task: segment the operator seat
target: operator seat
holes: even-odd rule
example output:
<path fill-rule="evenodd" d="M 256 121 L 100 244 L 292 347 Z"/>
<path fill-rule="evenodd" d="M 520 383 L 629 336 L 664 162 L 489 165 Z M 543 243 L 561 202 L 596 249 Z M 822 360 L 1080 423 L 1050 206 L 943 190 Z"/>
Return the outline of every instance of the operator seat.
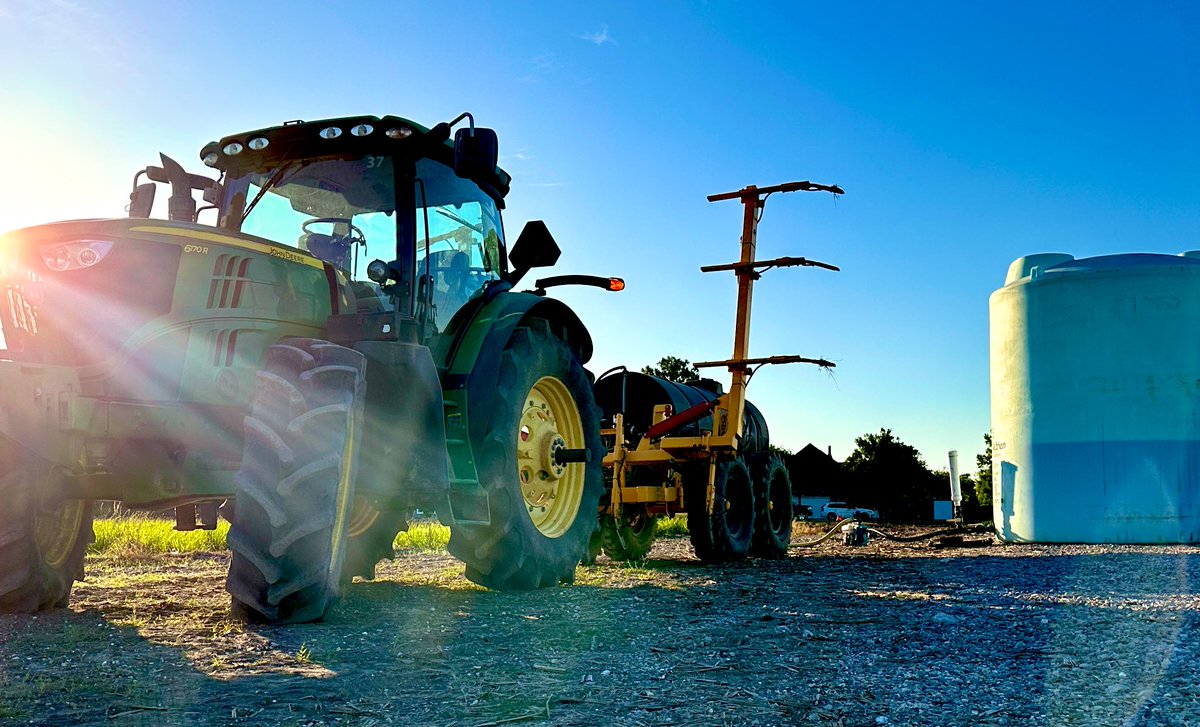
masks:
<path fill-rule="evenodd" d="M 300 248 L 306 250 L 319 259 L 345 271 L 349 271 L 350 267 L 352 241 L 348 237 L 311 232 L 301 234 L 298 244 Z"/>

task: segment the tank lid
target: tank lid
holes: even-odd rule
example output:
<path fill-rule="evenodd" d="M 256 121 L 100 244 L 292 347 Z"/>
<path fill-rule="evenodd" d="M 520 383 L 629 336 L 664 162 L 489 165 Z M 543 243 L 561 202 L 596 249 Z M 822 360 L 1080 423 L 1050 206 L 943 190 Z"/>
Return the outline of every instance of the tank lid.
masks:
<path fill-rule="evenodd" d="M 1073 255 L 1062 253 L 1040 253 L 1022 257 L 1015 260 L 1009 266 L 1004 285 L 1009 285 L 1030 275 L 1034 268 L 1043 269 L 1075 260 Z"/>
<path fill-rule="evenodd" d="M 1056 276 L 1073 273 L 1155 268 L 1180 268 L 1194 270 L 1200 265 L 1200 251 L 1187 251 L 1176 255 L 1160 253 L 1129 253 L 1106 255 L 1076 259 L 1069 255 L 1060 253 L 1042 253 L 1018 258 L 1009 267 L 1005 282 L 1008 285 L 1030 278 L 1038 278 L 1043 273 L 1052 273 Z"/>

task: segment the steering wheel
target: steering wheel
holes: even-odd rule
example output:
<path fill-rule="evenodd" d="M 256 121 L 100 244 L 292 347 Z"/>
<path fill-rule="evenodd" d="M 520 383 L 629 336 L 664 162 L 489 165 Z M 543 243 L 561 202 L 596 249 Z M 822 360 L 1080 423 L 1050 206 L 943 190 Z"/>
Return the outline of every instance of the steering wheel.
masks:
<path fill-rule="evenodd" d="M 347 244 L 355 244 L 353 243 L 365 244 L 365 236 L 361 229 L 354 225 L 350 218 L 332 217 L 322 217 L 308 220 L 302 224 L 302 231 L 306 234 L 324 234 L 322 233 L 314 233 L 308 228 L 312 225 L 323 224 L 329 224 L 333 225 L 344 224 L 348 227 L 350 234 L 340 238 Z"/>

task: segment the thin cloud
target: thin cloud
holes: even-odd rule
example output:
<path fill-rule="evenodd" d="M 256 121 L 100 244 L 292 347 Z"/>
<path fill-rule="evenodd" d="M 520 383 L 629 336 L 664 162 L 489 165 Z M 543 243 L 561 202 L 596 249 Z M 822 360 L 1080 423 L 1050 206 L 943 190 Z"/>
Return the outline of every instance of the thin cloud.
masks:
<path fill-rule="evenodd" d="M 579 38 L 599 46 L 606 44 L 616 44 L 616 40 L 609 35 L 609 26 L 606 24 L 601 26 L 599 30 L 591 33 L 588 33 L 578 36 Z"/>
<path fill-rule="evenodd" d="M 535 83 L 540 82 L 543 76 L 553 71 L 555 64 L 555 55 L 551 52 L 545 51 L 536 55 L 527 62 L 529 72 L 522 76 L 521 80 L 528 83 Z"/>

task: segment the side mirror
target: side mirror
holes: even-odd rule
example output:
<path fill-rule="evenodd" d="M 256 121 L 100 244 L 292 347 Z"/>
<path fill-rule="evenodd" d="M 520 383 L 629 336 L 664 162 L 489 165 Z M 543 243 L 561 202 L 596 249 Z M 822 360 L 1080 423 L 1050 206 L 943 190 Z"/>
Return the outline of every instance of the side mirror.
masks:
<path fill-rule="evenodd" d="M 454 168 L 457 175 L 464 178 L 472 178 L 493 173 L 498 161 L 498 140 L 495 130 L 480 127 L 471 129 L 460 129 L 455 133 L 454 152 L 455 150 Z"/>
<path fill-rule="evenodd" d="M 526 224 L 509 254 L 509 261 L 512 267 L 507 279 L 514 285 L 531 269 L 538 267 L 548 267 L 554 265 L 560 257 L 561 251 L 543 221 L 533 220 Z"/>
<path fill-rule="evenodd" d="M 136 186 L 130 196 L 129 215 L 130 218 L 140 218 L 145 219 L 150 217 L 156 193 L 156 185 L 153 183 L 144 183 Z"/>

